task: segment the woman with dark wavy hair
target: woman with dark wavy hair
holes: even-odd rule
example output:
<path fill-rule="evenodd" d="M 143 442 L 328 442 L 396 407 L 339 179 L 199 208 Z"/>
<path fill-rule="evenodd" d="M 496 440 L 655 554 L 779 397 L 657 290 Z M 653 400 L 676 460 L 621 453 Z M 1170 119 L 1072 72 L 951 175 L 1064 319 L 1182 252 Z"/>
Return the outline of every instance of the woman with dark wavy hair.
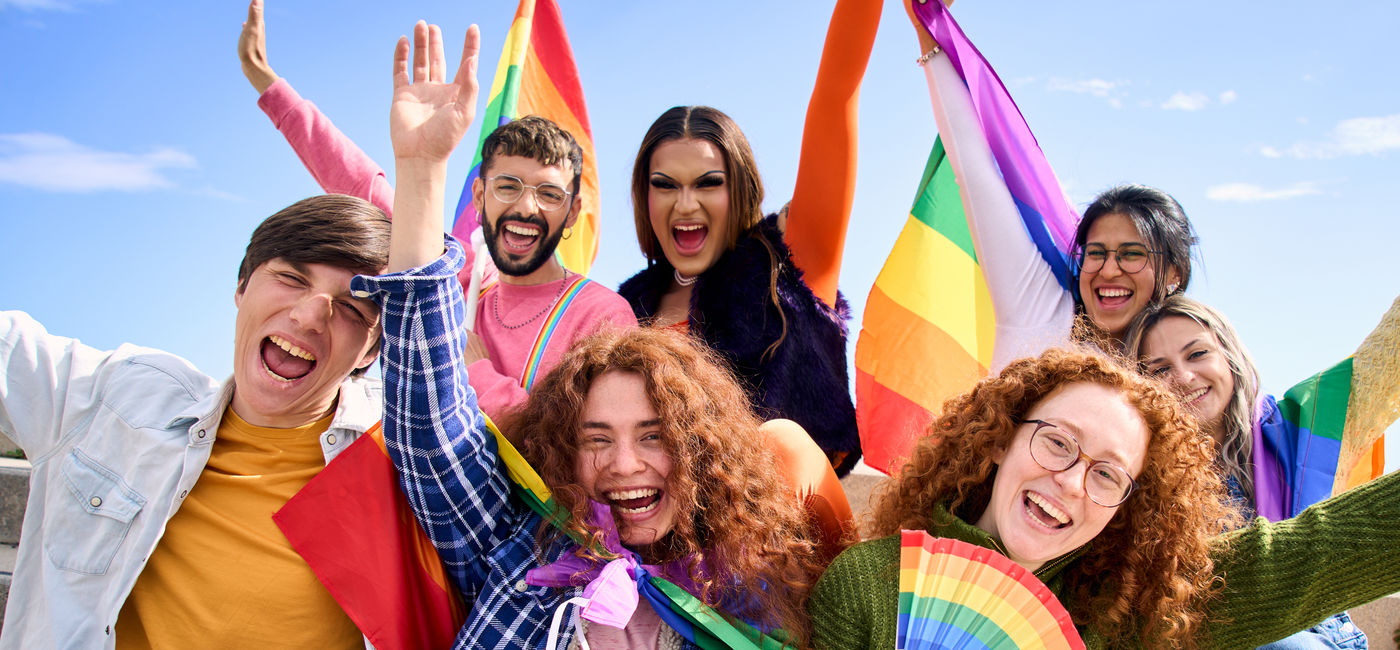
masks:
<path fill-rule="evenodd" d="M 1393 555 L 1400 533 L 1391 523 L 1400 513 L 1400 480 L 1393 474 L 1311 508 L 1295 519 L 1258 525 L 1217 537 L 1240 521 L 1211 462 L 1213 446 L 1166 387 L 1096 353 L 1053 349 L 1038 358 L 1019 360 L 949 403 L 875 507 L 872 532 L 882 538 L 858 544 L 839 556 L 815 586 L 810 605 L 818 648 L 888 648 L 894 645 L 898 598 L 899 530 L 918 529 L 995 549 L 1032 572 L 1060 598 L 1090 648 L 1141 645 L 1160 647 L 1250 647 L 1282 638 L 1339 611 L 1400 589 L 1400 564 Z"/>
<path fill-rule="evenodd" d="M 678 106 L 665 111 L 646 131 L 634 163 L 632 189 L 636 234 L 648 266 L 618 288 L 643 323 L 689 331 L 720 352 L 740 378 L 762 417 L 794 419 L 827 454 L 838 476 L 846 474 L 861 457 L 854 408 L 850 394 L 845 351 L 849 307 L 836 288 L 853 197 L 856 165 L 855 127 L 859 89 L 879 21 L 881 3 L 858 0 L 839 0 L 835 7 L 805 123 L 798 173 L 791 204 L 779 214 L 763 216 L 763 187 L 752 150 L 738 125 L 725 113 L 707 106 Z"/>

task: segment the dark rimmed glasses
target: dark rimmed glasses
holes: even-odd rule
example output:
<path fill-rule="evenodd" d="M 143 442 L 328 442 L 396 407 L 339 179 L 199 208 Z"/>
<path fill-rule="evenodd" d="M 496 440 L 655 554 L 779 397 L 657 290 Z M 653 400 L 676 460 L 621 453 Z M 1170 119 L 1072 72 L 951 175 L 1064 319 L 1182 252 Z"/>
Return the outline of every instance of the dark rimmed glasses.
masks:
<path fill-rule="evenodd" d="M 1083 248 L 1079 254 L 1078 261 L 1081 271 L 1091 273 L 1100 271 L 1111 254 L 1115 257 L 1119 269 L 1123 272 L 1129 274 L 1140 272 L 1146 266 L 1151 254 L 1160 253 L 1141 244 L 1131 243 L 1121 245 L 1116 249 L 1110 249 L 1098 244 L 1091 244 Z"/>
<path fill-rule="evenodd" d="M 1115 507 L 1122 504 L 1138 486 L 1127 470 L 1109 461 L 1095 460 L 1082 452 L 1076 439 L 1053 424 L 1040 419 L 1021 419 L 1022 423 L 1037 425 L 1030 438 L 1030 455 L 1042 468 L 1054 472 L 1067 471 L 1083 460 L 1087 466 L 1084 481 L 1085 492 L 1094 503 L 1106 507 Z"/>
<path fill-rule="evenodd" d="M 536 203 L 543 211 L 554 211 L 564 206 L 572 193 L 560 185 L 549 183 L 543 183 L 536 185 L 525 184 L 521 179 L 505 174 L 499 174 L 485 180 L 493 196 L 498 200 L 507 204 L 512 204 L 520 200 L 528 189 L 534 193 Z"/>

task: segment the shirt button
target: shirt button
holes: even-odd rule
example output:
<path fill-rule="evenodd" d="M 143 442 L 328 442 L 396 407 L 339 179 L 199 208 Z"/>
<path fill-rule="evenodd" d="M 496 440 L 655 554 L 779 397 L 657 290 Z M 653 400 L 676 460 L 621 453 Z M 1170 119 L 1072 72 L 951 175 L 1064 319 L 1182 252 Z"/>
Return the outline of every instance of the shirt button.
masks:
<path fill-rule="evenodd" d="M 329 445 L 335 445 L 337 442 L 337 435 L 333 434 L 327 434 L 326 438 L 326 443 Z"/>
<path fill-rule="evenodd" d="M 204 439 L 206 436 L 206 430 L 202 429 L 197 432 L 197 437 L 200 439 Z"/>
<path fill-rule="evenodd" d="M 179 494 L 179 498 L 183 499 L 187 496 L 188 492 L 188 490 L 182 490 Z"/>
<path fill-rule="evenodd" d="M 523 580 L 519 580 L 515 585 L 515 589 L 519 592 L 523 592 L 527 591 L 529 586 L 527 582 Z"/>
<path fill-rule="evenodd" d="M 103 502 L 101 498 L 97 496 L 92 496 L 89 501 L 92 507 L 100 507 Z"/>
<path fill-rule="evenodd" d="M 370 292 L 362 290 L 356 290 L 351 292 L 351 295 L 356 298 L 362 298 L 360 299 L 368 298 L 371 296 Z"/>

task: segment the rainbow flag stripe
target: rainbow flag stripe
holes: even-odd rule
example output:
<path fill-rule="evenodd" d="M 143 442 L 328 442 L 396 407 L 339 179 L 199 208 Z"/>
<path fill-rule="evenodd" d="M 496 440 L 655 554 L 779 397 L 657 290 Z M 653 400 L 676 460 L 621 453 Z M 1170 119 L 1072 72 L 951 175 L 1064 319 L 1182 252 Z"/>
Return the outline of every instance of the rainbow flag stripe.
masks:
<path fill-rule="evenodd" d="M 990 297 L 978 263 L 956 181 L 940 139 L 935 141 L 911 213 L 869 295 L 855 352 L 857 415 L 866 464 L 887 472 L 896 469 L 946 398 L 961 393 L 987 373 L 993 348 L 995 320 Z"/>
<path fill-rule="evenodd" d="M 901 533 L 900 586 L 896 648 L 1044 648 L 1055 650 L 1085 647 L 1067 611 L 1049 589 L 1028 571 L 993 550 L 949 538 L 935 538 L 925 531 L 905 531 Z"/>
<path fill-rule="evenodd" d="M 569 306 L 591 280 L 579 274 L 563 292 L 546 317 L 533 344 L 521 374 L 521 385 L 527 392 L 531 389 L 541 366 L 545 352 L 559 322 Z"/>
<path fill-rule="evenodd" d="M 556 253 L 564 267 L 586 276 L 596 255 L 600 229 L 600 200 L 595 148 L 581 84 L 560 10 L 555 0 L 521 0 L 506 39 L 489 95 L 478 144 L 471 168 L 458 201 L 451 235 L 464 242 L 470 241 L 470 234 L 479 226 L 479 217 L 472 203 L 472 183 L 480 177 L 481 147 L 485 139 L 496 127 L 525 115 L 537 115 L 553 121 L 573 135 L 583 151 L 583 171 L 580 190 L 582 209 L 569 238 L 561 241 Z"/>
<path fill-rule="evenodd" d="M 941 2 L 915 3 L 915 12 L 941 46 L 965 85 L 980 132 L 940 135 L 929 158 L 909 218 L 869 296 L 856 349 L 857 416 L 866 463 L 887 472 L 895 470 L 946 400 L 967 390 L 988 371 L 995 341 L 995 315 L 974 247 L 957 179 L 944 151 L 944 143 L 984 138 L 1001 177 L 1033 242 L 1063 287 L 1068 284 L 1068 254 L 1077 218 L 1020 111 L 990 65 L 961 30 Z"/>

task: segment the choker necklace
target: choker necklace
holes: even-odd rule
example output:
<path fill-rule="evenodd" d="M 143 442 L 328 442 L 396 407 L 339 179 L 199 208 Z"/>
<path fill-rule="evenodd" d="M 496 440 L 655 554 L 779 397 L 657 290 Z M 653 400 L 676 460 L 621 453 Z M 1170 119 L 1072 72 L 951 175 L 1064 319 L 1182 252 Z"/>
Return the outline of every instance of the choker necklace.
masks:
<path fill-rule="evenodd" d="M 699 275 L 693 276 L 687 276 L 683 274 L 677 269 L 674 269 L 674 278 L 678 285 L 684 287 L 688 287 L 694 284 L 698 279 Z"/>
<path fill-rule="evenodd" d="M 500 293 L 499 286 L 493 297 L 492 307 L 494 317 L 503 328 L 510 330 L 518 329 L 531 323 L 542 316 L 553 308 L 561 297 L 568 285 L 568 273 L 566 270 L 564 276 L 559 282 L 560 286 L 559 291 L 553 299 L 539 312 L 524 321 L 514 325 L 509 325 L 505 323 L 499 313 L 499 299 Z"/>

